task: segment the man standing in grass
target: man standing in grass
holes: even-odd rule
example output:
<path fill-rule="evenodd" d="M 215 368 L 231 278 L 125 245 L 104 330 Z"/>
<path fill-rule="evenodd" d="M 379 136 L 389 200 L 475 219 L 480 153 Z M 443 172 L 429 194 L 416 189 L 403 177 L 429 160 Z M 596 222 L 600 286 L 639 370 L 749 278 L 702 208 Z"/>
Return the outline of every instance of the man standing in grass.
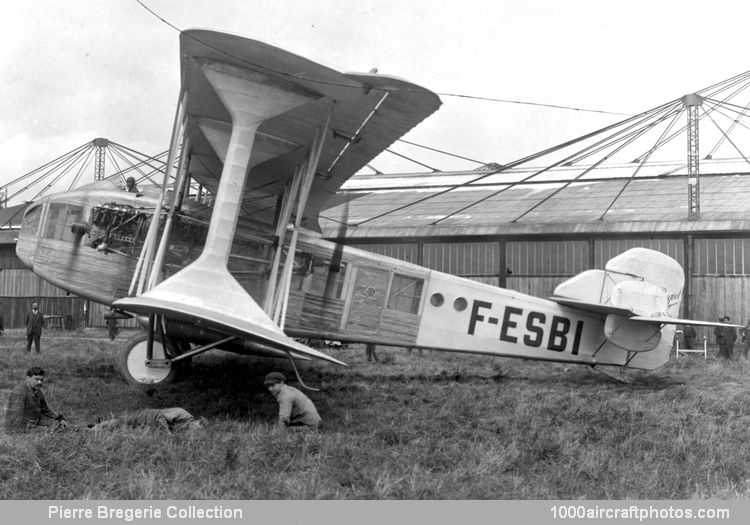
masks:
<path fill-rule="evenodd" d="M 26 350 L 30 353 L 32 341 L 34 342 L 35 350 L 38 355 L 40 352 L 40 340 L 42 332 L 42 329 L 45 325 L 45 320 L 44 315 L 38 310 L 38 305 L 35 301 L 31 306 L 31 311 L 26 314 L 25 321 L 27 340 L 27 345 Z"/>
<path fill-rule="evenodd" d="M 321 419 L 313 403 L 307 396 L 297 389 L 286 384 L 285 376 L 279 372 L 272 372 L 267 374 L 264 380 L 264 385 L 276 399 L 279 405 L 279 411 L 277 424 L 279 428 L 298 427 L 317 429 L 320 424 Z"/>
<path fill-rule="evenodd" d="M 6 409 L 5 429 L 7 433 L 18 433 L 47 428 L 66 428 L 67 424 L 63 415 L 51 410 L 46 401 L 42 386 L 45 373 L 41 367 L 32 367 L 27 371 L 25 380 L 15 387 L 11 392 Z"/>
<path fill-rule="evenodd" d="M 716 326 L 714 330 L 716 341 L 719 347 L 718 357 L 729 360 L 733 360 L 733 349 L 734 343 L 737 337 L 737 333 L 734 327 L 728 326 Z M 719 322 L 728 323 L 730 322 L 730 316 L 725 316 L 720 318 L 719 317 Z"/>

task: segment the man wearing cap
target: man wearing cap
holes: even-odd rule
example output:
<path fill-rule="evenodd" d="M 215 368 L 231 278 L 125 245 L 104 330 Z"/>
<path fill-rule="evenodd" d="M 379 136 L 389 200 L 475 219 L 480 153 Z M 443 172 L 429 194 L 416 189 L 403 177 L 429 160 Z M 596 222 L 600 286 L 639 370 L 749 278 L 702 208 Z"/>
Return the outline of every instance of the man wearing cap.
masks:
<path fill-rule="evenodd" d="M 26 350 L 30 353 L 32 341 L 34 342 L 35 350 L 38 355 L 40 352 L 40 339 L 44 325 L 45 327 L 45 318 L 38 308 L 38 305 L 35 301 L 31 306 L 31 311 L 26 314 L 25 321 L 27 340 L 27 345 Z"/>
<path fill-rule="evenodd" d="M 267 374 L 264 381 L 264 385 L 276 399 L 279 405 L 278 428 L 297 427 L 304 427 L 317 429 L 321 421 L 321 419 L 313 403 L 307 396 L 297 389 L 286 384 L 285 376 L 279 372 L 272 372 Z"/>
<path fill-rule="evenodd" d="M 719 347 L 718 357 L 729 360 L 733 360 L 733 346 L 737 337 L 737 333 L 735 328 L 731 326 L 716 326 L 714 329 L 714 333 L 716 337 L 716 341 Z M 728 316 L 719 317 L 719 322 L 730 323 L 730 317 Z"/>
<path fill-rule="evenodd" d="M 20 433 L 47 428 L 57 429 L 67 427 L 64 416 L 50 409 L 47 403 L 42 387 L 45 371 L 41 368 L 36 366 L 27 370 L 25 380 L 17 385 L 10 393 L 6 409 L 5 429 L 7 433 Z"/>

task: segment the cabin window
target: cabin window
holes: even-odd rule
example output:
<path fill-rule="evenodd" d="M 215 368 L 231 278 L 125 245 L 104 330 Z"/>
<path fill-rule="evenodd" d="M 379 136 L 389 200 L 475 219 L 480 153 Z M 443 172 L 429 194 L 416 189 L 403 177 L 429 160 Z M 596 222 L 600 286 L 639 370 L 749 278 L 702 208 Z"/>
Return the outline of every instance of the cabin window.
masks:
<path fill-rule="evenodd" d="M 388 309 L 413 314 L 417 314 L 419 309 L 424 281 L 423 279 L 416 278 L 396 273 L 394 274 L 388 299 Z"/>
<path fill-rule="evenodd" d="M 35 236 L 37 235 L 39 227 L 43 206 L 40 204 L 34 207 L 30 208 L 26 213 L 23 218 L 22 230 L 23 230 Z"/>

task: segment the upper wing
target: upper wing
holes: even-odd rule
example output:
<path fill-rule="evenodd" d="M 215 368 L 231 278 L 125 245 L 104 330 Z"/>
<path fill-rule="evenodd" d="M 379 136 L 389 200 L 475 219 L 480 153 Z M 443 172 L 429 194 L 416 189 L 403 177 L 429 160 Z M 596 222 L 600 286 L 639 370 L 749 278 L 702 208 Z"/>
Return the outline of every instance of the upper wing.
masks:
<path fill-rule="evenodd" d="M 189 30 L 181 33 L 182 84 L 187 100 L 191 144 L 189 171 L 192 178 L 211 191 L 216 190 L 231 128 L 230 115 L 202 72 L 198 61 L 205 59 L 218 61 L 298 85 L 302 88 L 323 95 L 319 99 L 267 121 L 261 127 L 252 152 L 259 162 L 250 172 L 244 191 L 243 215 L 264 224 L 272 224 L 277 200 L 311 145 L 319 126 L 323 125 L 332 109 L 331 121 L 305 211 L 304 227 L 318 230 L 318 213 L 345 181 L 396 140 L 436 110 L 441 103 L 437 95 L 419 86 L 397 78 L 371 74 L 342 73 L 294 54 L 255 40 L 206 30 Z"/>

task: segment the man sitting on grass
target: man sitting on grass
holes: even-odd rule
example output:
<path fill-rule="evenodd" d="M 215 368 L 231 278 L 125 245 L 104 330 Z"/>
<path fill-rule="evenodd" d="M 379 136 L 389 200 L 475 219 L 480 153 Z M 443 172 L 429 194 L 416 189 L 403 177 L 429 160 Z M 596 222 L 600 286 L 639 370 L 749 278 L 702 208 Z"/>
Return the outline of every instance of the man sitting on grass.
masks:
<path fill-rule="evenodd" d="M 187 410 L 179 407 L 171 407 L 173 408 L 155 409 L 148 408 L 114 417 L 89 426 L 89 430 L 110 430 L 122 427 L 137 428 L 153 428 L 162 430 L 169 433 L 187 431 L 201 430 L 206 428 L 207 424 L 206 418 L 195 419 Z"/>
<path fill-rule="evenodd" d="M 5 429 L 7 433 L 20 433 L 48 429 L 55 430 L 67 428 L 67 424 L 63 415 L 56 412 L 49 408 L 42 387 L 45 373 L 42 368 L 35 366 L 27 370 L 25 380 L 17 385 L 12 391 L 8 400 L 6 411 Z"/>
<path fill-rule="evenodd" d="M 310 428 L 317 429 L 321 421 L 321 419 L 313 403 L 308 397 L 297 389 L 285 384 L 285 376 L 279 372 L 272 372 L 267 374 L 264 380 L 264 385 L 276 399 L 279 405 L 279 412 L 277 424 L 279 428 L 296 427 Z"/>

